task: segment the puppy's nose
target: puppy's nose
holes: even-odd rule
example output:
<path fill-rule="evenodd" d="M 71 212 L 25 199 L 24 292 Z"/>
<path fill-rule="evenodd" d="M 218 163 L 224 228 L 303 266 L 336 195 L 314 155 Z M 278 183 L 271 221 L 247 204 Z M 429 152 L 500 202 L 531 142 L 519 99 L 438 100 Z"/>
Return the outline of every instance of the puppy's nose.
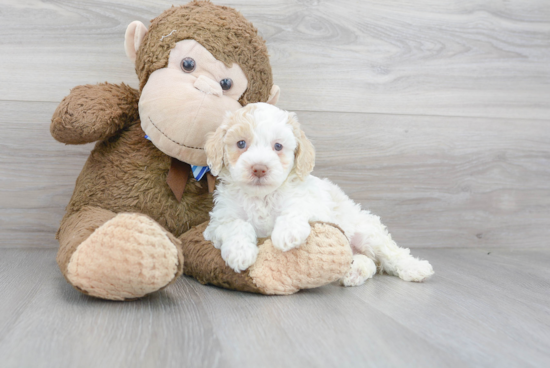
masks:
<path fill-rule="evenodd" d="M 218 96 L 222 96 L 223 94 L 222 88 L 221 88 L 220 84 L 209 78 L 203 75 L 200 75 L 195 82 L 194 85 L 195 88 L 204 93 Z"/>
<path fill-rule="evenodd" d="M 260 178 L 266 175 L 268 169 L 267 166 L 263 165 L 253 165 L 252 167 L 252 171 L 253 175 L 259 178 Z"/>

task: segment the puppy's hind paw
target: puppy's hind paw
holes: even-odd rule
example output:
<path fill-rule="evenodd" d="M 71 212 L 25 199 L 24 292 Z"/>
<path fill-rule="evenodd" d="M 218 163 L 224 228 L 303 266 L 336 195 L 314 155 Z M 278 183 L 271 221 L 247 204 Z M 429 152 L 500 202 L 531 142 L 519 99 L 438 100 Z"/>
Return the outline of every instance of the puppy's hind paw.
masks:
<path fill-rule="evenodd" d="M 419 282 L 423 282 L 434 274 L 434 270 L 429 262 L 425 260 L 421 260 L 411 257 L 406 259 L 399 262 L 396 268 L 399 278 L 405 281 Z"/>
<path fill-rule="evenodd" d="M 258 254 L 258 248 L 256 244 L 244 241 L 231 241 L 224 243 L 221 247 L 221 256 L 228 266 L 238 273 L 247 269 L 255 262 Z"/>
<path fill-rule="evenodd" d="M 347 287 L 357 286 L 362 285 L 365 281 L 374 276 L 376 272 L 376 266 L 373 260 L 364 255 L 354 255 L 352 263 L 350 269 L 342 279 L 340 279 L 340 284 Z"/>

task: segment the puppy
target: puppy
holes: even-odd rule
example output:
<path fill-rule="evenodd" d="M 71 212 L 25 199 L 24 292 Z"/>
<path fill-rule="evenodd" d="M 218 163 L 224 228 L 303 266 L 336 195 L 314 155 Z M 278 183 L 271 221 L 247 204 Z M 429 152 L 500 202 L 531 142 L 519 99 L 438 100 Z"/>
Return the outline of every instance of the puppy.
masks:
<path fill-rule="evenodd" d="M 300 128 L 295 114 L 284 111 L 265 103 L 247 104 L 247 106 L 227 115 L 222 125 L 209 138 L 205 146 L 208 164 L 213 174 L 219 176 L 220 182 L 214 194 L 215 204 L 210 216 L 211 220 L 204 233 L 205 239 L 212 241 L 215 247 L 221 250 L 222 257 L 231 268 L 237 272 L 245 270 L 255 262 L 258 253 L 257 238 L 270 237 L 275 248 L 285 251 L 298 247 L 305 242 L 311 231 L 309 221 L 319 221 L 337 224 L 349 239 L 354 254 L 351 269 L 340 282 L 346 286 L 356 286 L 362 284 L 376 273 L 377 268 L 406 281 L 421 282 L 433 274 L 432 266 L 426 261 L 417 259 L 410 255 L 409 250 L 398 247 L 378 217 L 369 213 L 351 200 L 339 187 L 328 180 L 309 175 L 314 168 L 315 150 Z"/>

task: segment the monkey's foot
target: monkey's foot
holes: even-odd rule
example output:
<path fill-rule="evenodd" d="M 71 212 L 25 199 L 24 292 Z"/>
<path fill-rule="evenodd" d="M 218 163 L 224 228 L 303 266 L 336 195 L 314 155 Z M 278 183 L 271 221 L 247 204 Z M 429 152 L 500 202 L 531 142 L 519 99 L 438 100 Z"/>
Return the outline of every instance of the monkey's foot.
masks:
<path fill-rule="evenodd" d="M 249 268 L 249 275 L 263 294 L 292 294 L 301 289 L 313 288 L 325 285 L 340 279 L 348 272 L 353 257 L 349 241 L 339 228 L 325 223 L 313 223 L 311 227 L 311 233 L 304 244 L 291 250 L 284 252 L 274 247 L 270 239 L 266 240 L 261 246 L 256 262 Z"/>
<path fill-rule="evenodd" d="M 179 249 L 180 242 L 149 217 L 140 214 L 122 213 L 105 223 L 94 231 L 86 240 L 81 243 L 73 254 L 68 265 L 66 277 L 72 285 L 84 293 L 104 299 L 119 300 L 138 298 L 158 290 L 166 286 L 181 274 L 183 266 L 183 256 Z"/>

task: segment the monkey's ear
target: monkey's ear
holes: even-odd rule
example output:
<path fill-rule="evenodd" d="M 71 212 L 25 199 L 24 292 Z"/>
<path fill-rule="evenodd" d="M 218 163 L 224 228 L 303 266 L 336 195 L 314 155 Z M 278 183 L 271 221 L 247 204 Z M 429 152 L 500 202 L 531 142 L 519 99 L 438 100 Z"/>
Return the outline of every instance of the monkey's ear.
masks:
<path fill-rule="evenodd" d="M 211 170 L 212 175 L 217 176 L 221 170 L 223 166 L 224 160 L 224 137 L 227 132 L 227 128 L 225 125 L 221 125 L 214 133 L 209 133 L 207 140 L 205 144 L 205 151 L 207 158 L 207 163 Z"/>
<path fill-rule="evenodd" d="M 267 103 L 270 104 L 275 105 L 277 102 L 279 98 L 280 94 L 280 89 L 277 85 L 273 85 L 271 89 L 269 97 Z"/>
<path fill-rule="evenodd" d="M 142 42 L 145 35 L 148 31 L 146 27 L 142 22 L 138 21 L 134 21 L 128 25 L 125 35 L 125 39 L 124 46 L 126 54 L 132 61 L 136 61 L 136 54 Z"/>

